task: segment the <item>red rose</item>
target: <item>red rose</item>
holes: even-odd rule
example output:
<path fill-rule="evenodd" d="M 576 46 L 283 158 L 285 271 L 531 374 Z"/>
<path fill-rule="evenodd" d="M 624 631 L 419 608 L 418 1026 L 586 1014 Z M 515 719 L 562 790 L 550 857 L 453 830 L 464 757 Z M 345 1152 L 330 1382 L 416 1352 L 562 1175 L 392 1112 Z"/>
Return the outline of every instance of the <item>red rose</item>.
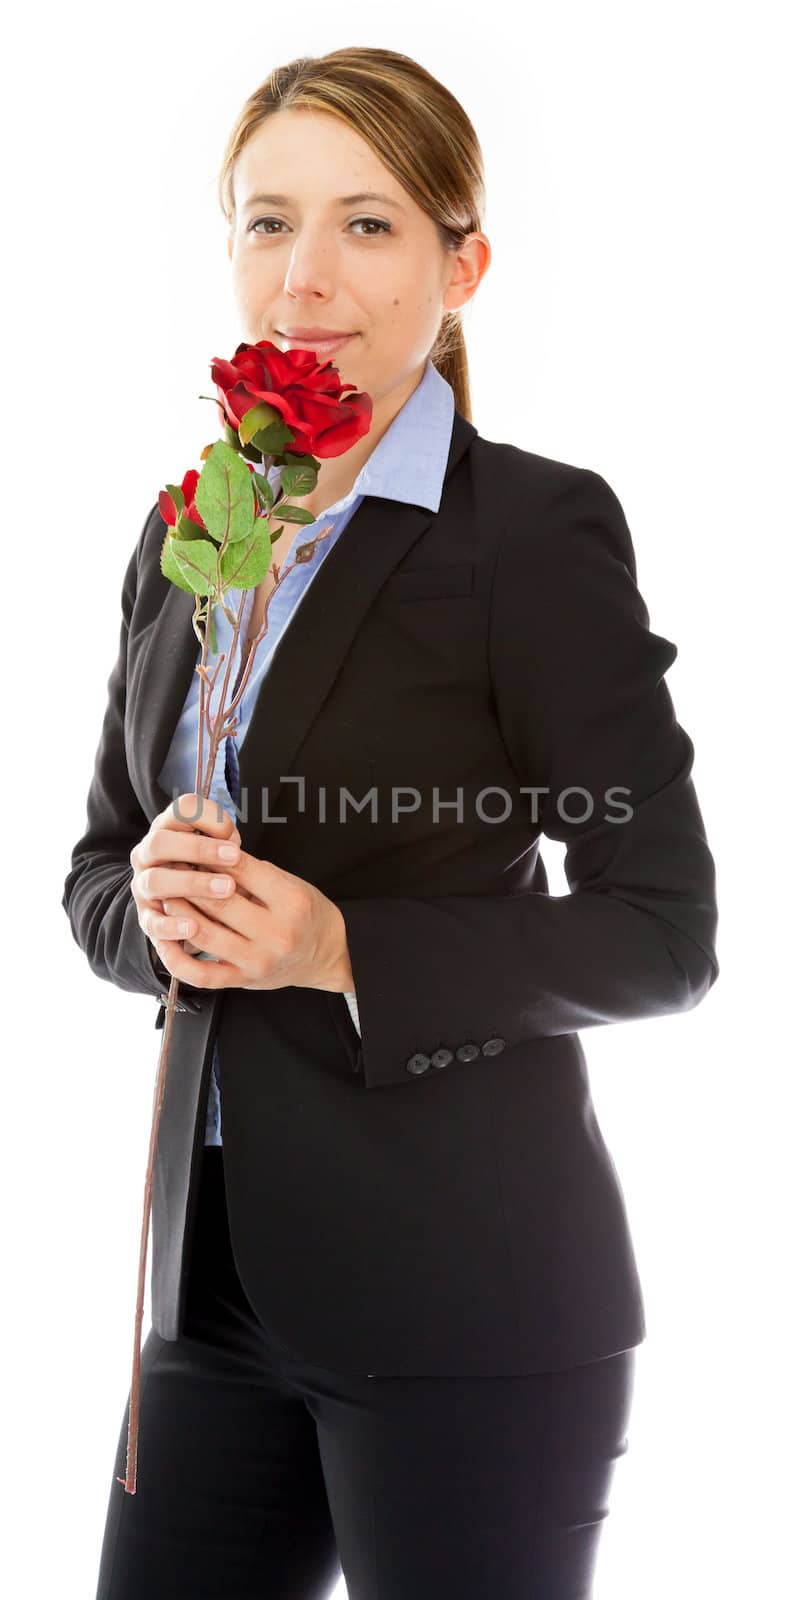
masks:
<path fill-rule="evenodd" d="M 287 451 L 324 458 L 341 455 L 370 430 L 373 403 L 369 394 L 357 392 L 344 397 L 344 390 L 355 390 L 355 384 L 342 384 L 332 361 L 318 362 L 313 352 L 302 348 L 283 352 L 267 340 L 255 344 L 239 343 L 231 362 L 214 358 L 210 369 L 226 419 L 237 432 L 244 414 L 258 402 L 272 405 L 295 436 Z"/>
<path fill-rule="evenodd" d="M 181 486 L 184 502 L 184 514 L 205 531 L 205 523 L 194 502 L 194 497 L 200 472 L 191 468 L 184 476 Z M 170 527 L 175 527 L 177 523 L 178 513 L 172 497 L 167 490 L 161 490 L 158 497 L 159 510 L 163 521 Z"/>

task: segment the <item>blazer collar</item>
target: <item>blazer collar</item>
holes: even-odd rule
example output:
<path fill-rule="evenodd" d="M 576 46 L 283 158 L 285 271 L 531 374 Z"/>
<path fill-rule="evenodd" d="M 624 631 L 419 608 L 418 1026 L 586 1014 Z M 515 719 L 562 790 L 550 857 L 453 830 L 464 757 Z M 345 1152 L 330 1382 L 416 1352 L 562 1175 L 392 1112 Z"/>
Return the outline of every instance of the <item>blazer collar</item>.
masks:
<path fill-rule="evenodd" d="M 249 817 L 238 822 L 243 847 L 252 853 L 264 826 L 261 816 L 261 786 L 268 790 L 268 815 L 279 816 L 281 777 L 290 774 L 292 760 L 318 713 L 364 617 L 382 584 L 431 524 L 435 513 L 416 505 L 366 494 L 337 543 L 329 550 L 301 601 L 301 628 L 291 619 L 285 628 L 260 687 L 247 730 L 238 750 L 241 791 L 249 794 Z M 157 781 L 201 652 L 192 624 L 195 598 L 168 581 L 168 591 L 150 632 L 127 713 L 127 745 L 132 780 L 150 821 L 173 800 Z M 455 410 L 443 488 L 478 430 Z"/>

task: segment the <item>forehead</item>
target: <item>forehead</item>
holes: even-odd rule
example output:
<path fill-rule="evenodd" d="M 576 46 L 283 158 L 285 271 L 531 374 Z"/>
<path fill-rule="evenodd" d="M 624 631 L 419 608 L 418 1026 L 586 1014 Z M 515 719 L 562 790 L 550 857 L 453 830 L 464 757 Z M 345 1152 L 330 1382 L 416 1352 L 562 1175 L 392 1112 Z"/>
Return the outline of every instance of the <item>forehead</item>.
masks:
<path fill-rule="evenodd" d="M 321 196 L 333 202 L 362 191 L 377 191 L 405 210 L 411 209 L 411 199 L 362 137 L 332 115 L 296 108 L 278 111 L 256 127 L 237 157 L 233 173 L 233 187 L 237 209 L 242 209 L 253 195 L 267 193 L 288 203 L 316 200 Z"/>

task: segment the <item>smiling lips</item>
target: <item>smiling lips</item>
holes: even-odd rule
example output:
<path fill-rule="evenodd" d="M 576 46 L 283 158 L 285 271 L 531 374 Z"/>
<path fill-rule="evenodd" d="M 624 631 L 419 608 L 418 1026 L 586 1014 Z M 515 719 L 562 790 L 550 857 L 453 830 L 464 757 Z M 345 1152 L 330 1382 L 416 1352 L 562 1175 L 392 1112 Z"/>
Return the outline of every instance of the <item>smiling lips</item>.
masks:
<path fill-rule="evenodd" d="M 349 333 L 331 333 L 327 330 L 319 329 L 317 330 L 304 330 L 300 333 L 288 334 L 280 334 L 288 348 L 309 348 L 319 355 L 328 356 L 357 335 Z"/>

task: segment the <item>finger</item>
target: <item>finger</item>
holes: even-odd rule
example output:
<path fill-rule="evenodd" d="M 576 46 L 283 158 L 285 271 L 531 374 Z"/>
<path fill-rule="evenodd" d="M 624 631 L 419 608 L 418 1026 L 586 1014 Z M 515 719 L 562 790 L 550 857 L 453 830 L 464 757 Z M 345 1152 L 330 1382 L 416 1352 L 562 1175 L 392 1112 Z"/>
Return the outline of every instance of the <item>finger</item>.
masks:
<path fill-rule="evenodd" d="M 151 940 L 159 957 L 169 972 L 178 979 L 189 983 L 198 988 L 215 989 L 241 985 L 241 971 L 235 964 L 220 957 L 214 961 L 206 961 L 185 952 L 180 942 L 156 938 Z"/>
<path fill-rule="evenodd" d="M 158 826 L 185 832 L 196 830 L 218 839 L 234 838 L 240 845 L 241 839 L 239 831 L 229 814 L 219 802 L 198 793 L 189 793 L 177 796 L 155 820 Z"/>
<path fill-rule="evenodd" d="M 140 918 L 140 923 L 148 938 L 154 943 L 156 939 L 172 942 L 176 942 L 196 936 L 200 923 L 200 914 L 185 900 L 171 900 L 167 902 L 155 902 L 145 907 Z"/>
<path fill-rule="evenodd" d="M 210 905 L 209 901 L 196 902 L 191 898 L 169 897 L 164 904 L 164 912 L 168 912 L 168 919 L 191 920 L 195 921 L 195 932 L 190 935 L 193 942 L 205 948 L 204 941 L 206 934 L 209 938 L 217 932 L 235 934 L 250 943 L 258 934 L 257 916 L 267 915 L 260 906 L 253 914 L 253 903 L 237 893 L 227 899 L 223 905 Z M 236 952 L 232 949 L 226 952 L 230 959 L 235 959 Z M 215 946 L 212 953 L 217 953 Z"/>
<path fill-rule="evenodd" d="M 146 840 L 146 847 L 139 851 L 138 860 L 139 874 L 145 868 L 168 863 L 171 868 L 193 869 L 204 868 L 211 874 L 227 874 L 239 866 L 241 858 L 240 842 L 236 834 L 229 834 L 224 837 L 210 837 L 198 832 L 162 827 L 152 829 Z"/>
<path fill-rule="evenodd" d="M 208 873 L 197 868 L 184 870 L 170 866 L 153 865 L 142 868 L 138 875 L 137 885 L 139 896 L 145 900 L 155 901 L 181 894 L 188 897 L 201 897 L 211 903 L 221 903 L 235 892 L 236 882 L 231 872 L 221 872 L 217 869 Z"/>
<path fill-rule="evenodd" d="M 232 918 L 228 916 L 223 920 L 201 913 L 187 901 L 177 897 L 169 897 L 163 909 L 169 921 L 193 921 L 195 925 L 193 933 L 189 936 L 193 944 L 202 951 L 241 966 L 248 956 L 251 941 L 242 924 L 244 902 L 240 901 L 238 909 Z M 157 934 L 158 915 L 153 918 L 153 929 Z M 153 939 L 153 933 L 148 933 L 149 938 Z"/>

